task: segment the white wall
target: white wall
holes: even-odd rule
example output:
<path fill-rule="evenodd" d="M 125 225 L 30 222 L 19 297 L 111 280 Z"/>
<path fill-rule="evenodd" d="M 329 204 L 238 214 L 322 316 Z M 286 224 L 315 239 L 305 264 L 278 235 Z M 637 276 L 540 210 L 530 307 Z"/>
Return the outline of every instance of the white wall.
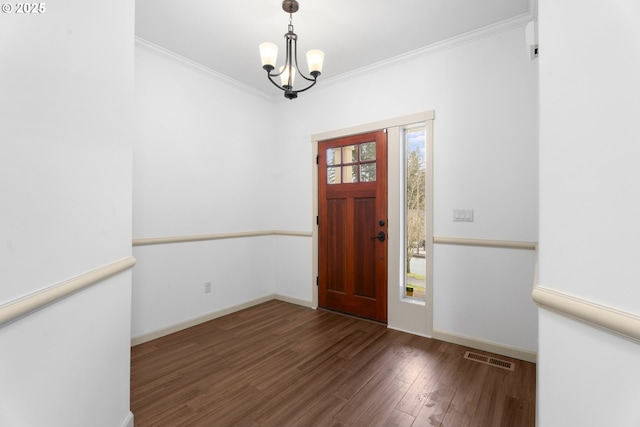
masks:
<path fill-rule="evenodd" d="M 523 24 L 510 29 L 432 53 L 426 52 L 401 62 L 365 71 L 357 77 L 322 82 L 296 100 L 272 102 L 226 83 L 192 65 L 156 51 L 141 43 L 136 46 L 136 145 L 134 151 L 134 236 L 139 238 L 273 229 L 310 232 L 314 226 L 312 214 L 312 150 L 310 139 L 312 134 L 435 109 L 435 235 L 493 239 L 535 241 L 537 237 L 537 64 L 527 59 Z M 246 240 L 133 248 L 138 263 L 134 272 L 134 336 L 139 336 L 246 300 L 274 293 L 304 301 L 312 302 L 312 246 L 309 237 L 277 237 Z M 435 248 L 435 327 L 448 332 L 535 352 L 537 315 L 530 297 L 533 275 L 534 255 L 525 251 L 499 250 L 448 246 Z M 452 223 L 453 208 L 475 208 L 475 223 Z M 247 254 L 245 273 L 238 276 L 238 252 Z M 215 281 L 211 296 L 201 292 L 204 281 Z M 229 290 L 238 284 L 248 293 L 240 295 Z"/>
<path fill-rule="evenodd" d="M 281 115 L 289 118 L 285 138 L 277 142 L 289 160 L 287 173 L 276 177 L 275 228 L 308 229 L 311 217 L 311 152 L 310 135 L 424 111 L 435 110 L 434 133 L 434 232 L 436 236 L 532 241 L 537 241 L 537 65 L 526 57 L 524 25 L 432 54 L 418 55 L 404 62 L 365 71 L 352 78 L 323 82 L 294 101 L 280 103 Z M 537 315 L 530 297 L 533 278 L 534 254 L 521 251 L 436 245 L 434 292 L 435 301 L 434 328 L 525 350 L 536 351 Z M 309 283 L 296 278 L 289 281 L 281 271 L 276 285 L 301 298 L 307 296 Z M 475 223 L 452 223 L 453 208 L 474 208 Z M 286 253 L 288 263 L 297 264 L 305 263 L 312 253 L 308 250 Z M 287 263 L 278 268 L 287 269 Z"/>
<path fill-rule="evenodd" d="M 535 261 L 535 252 L 528 250 L 521 250 L 443 245 L 436 245 L 434 257 L 434 300 L 434 329 L 534 353 L 537 351 L 537 310 L 531 299 Z"/>
<path fill-rule="evenodd" d="M 636 0 L 616 0 L 608 2 L 554 1 L 542 0 L 539 7 L 540 51 L 540 231 L 539 276 L 540 285 L 623 311 L 640 314 L 638 258 L 640 254 L 636 243 L 640 235 L 640 226 L 632 214 L 637 210 L 640 148 L 640 132 L 637 122 L 640 111 L 640 25 L 640 6 Z M 539 382 L 539 425 L 546 427 L 574 425 L 601 425 L 632 426 L 640 425 L 640 416 L 636 408 L 640 393 L 640 347 L 636 344 L 557 315 L 541 310 L 539 327 L 540 355 L 538 368 Z"/>
<path fill-rule="evenodd" d="M 279 190 L 273 186 L 272 176 L 279 165 L 273 163 L 281 154 L 274 147 L 273 105 L 270 100 L 225 81 L 211 72 L 139 41 L 135 49 L 136 58 L 135 81 L 136 139 L 134 150 L 134 205 L 133 230 L 135 238 L 212 234 L 268 230 L 272 228 L 273 202 L 271 195 Z M 134 273 L 132 336 L 139 337 L 226 308 L 272 294 L 275 290 L 273 268 L 275 254 L 273 236 L 135 247 L 137 263 Z M 204 282 L 212 282 L 212 293 L 204 293 Z"/>
<path fill-rule="evenodd" d="M 38 15 L 1 14 L 0 19 L 0 130 L 2 150 L 0 157 L 0 306 L 6 303 L 131 255 L 131 167 L 133 76 L 133 3 L 122 1 L 101 4 L 71 0 L 62 3 L 46 4 L 45 12 Z M 120 426 L 130 421 L 129 403 L 130 273 L 122 273 L 87 290 L 0 328 L 0 426 Z"/>

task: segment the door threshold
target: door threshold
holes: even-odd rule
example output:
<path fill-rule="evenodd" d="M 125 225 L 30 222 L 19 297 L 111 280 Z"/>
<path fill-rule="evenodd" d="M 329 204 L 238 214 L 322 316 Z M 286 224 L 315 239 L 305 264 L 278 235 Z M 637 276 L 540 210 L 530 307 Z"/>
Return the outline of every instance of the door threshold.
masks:
<path fill-rule="evenodd" d="M 370 318 L 349 313 L 326 307 L 319 306 L 316 308 L 324 311 L 338 314 L 355 319 L 359 320 L 363 320 L 381 325 L 387 326 L 387 322 L 385 322 L 375 319 Z"/>

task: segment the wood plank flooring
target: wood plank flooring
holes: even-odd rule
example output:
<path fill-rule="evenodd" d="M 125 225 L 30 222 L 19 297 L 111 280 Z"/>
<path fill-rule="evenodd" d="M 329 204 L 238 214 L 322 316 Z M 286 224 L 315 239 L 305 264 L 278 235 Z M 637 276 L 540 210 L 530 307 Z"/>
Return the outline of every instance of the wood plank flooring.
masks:
<path fill-rule="evenodd" d="M 468 348 L 388 329 L 383 325 L 322 310 L 314 310 L 274 300 L 132 348 L 131 379 L 131 405 L 136 427 L 180 427 L 184 426 L 223 427 L 353 427 L 361 426 L 408 427 L 436 426 L 459 427 L 533 427 L 535 423 L 535 364 L 494 355 L 498 358 L 516 362 L 515 371 L 510 371 L 462 358 Z"/>

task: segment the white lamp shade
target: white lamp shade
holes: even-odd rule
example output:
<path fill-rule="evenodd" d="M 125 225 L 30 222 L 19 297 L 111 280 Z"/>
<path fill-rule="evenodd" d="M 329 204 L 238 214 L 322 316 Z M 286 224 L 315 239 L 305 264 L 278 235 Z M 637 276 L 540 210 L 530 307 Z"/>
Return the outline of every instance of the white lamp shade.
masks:
<path fill-rule="evenodd" d="M 290 86 L 294 87 L 293 86 L 295 78 L 296 69 L 293 67 L 287 67 L 285 70 L 285 66 L 281 66 L 278 70 L 282 73 L 280 76 L 282 86 L 290 85 L 289 84 L 289 71 L 291 71 L 291 79 Z"/>
<path fill-rule="evenodd" d="M 260 43 L 259 47 L 262 64 L 263 68 L 266 65 L 270 65 L 275 68 L 278 50 L 278 48 L 276 44 L 268 42 Z"/>
<path fill-rule="evenodd" d="M 320 73 L 322 72 L 323 61 L 324 59 L 324 53 L 320 50 L 314 49 L 308 51 L 306 55 L 307 59 L 308 68 L 310 73 L 316 71 Z"/>

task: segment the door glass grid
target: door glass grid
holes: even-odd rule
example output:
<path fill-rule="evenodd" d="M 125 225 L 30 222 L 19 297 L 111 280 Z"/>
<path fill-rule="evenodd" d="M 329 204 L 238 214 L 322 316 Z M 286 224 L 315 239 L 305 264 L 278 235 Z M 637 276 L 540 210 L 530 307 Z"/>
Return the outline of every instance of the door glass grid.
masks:
<path fill-rule="evenodd" d="M 347 146 L 328 148 L 326 152 L 327 176 L 327 184 L 340 184 L 364 182 L 372 182 L 376 181 L 376 141 Z"/>

